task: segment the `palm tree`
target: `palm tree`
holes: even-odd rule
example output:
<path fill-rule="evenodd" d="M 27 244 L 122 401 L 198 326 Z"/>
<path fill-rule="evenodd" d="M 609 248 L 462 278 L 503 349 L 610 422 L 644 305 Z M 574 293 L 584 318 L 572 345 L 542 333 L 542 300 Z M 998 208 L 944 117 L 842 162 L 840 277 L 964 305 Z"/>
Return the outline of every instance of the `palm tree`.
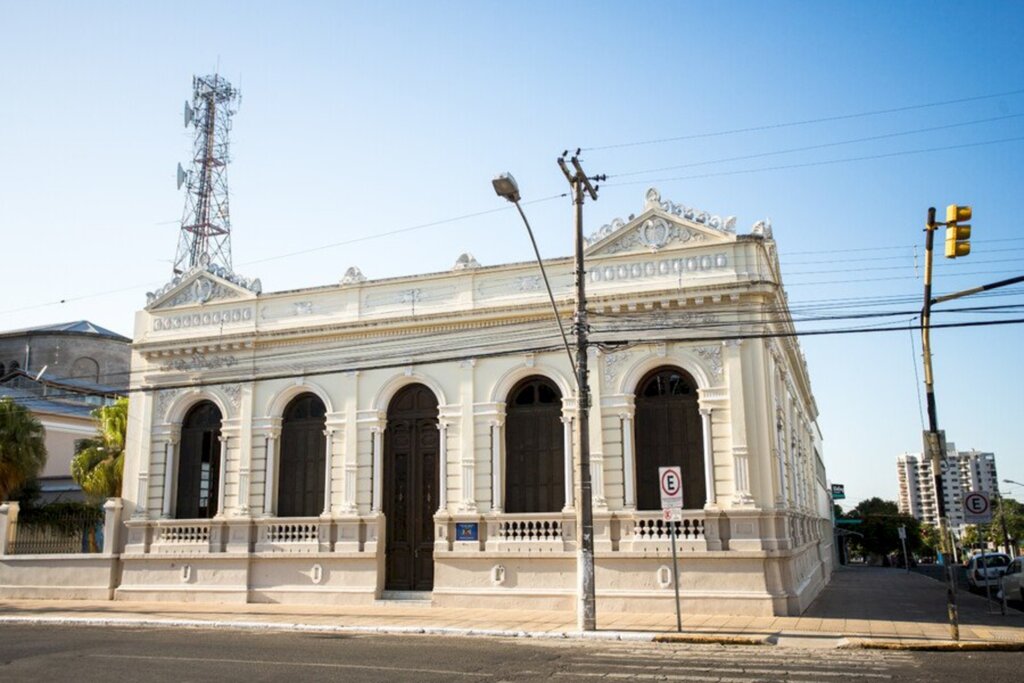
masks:
<path fill-rule="evenodd" d="M 120 398 L 114 404 L 98 408 L 92 412 L 98 423 L 98 436 L 84 442 L 74 457 L 71 464 L 71 475 L 90 499 L 98 504 L 107 498 L 120 496 L 124 463 L 124 450 L 127 421 L 128 399 Z"/>
<path fill-rule="evenodd" d="M 0 403 L 0 502 L 5 501 L 9 494 L 37 475 L 45 465 L 47 457 L 45 442 L 45 430 L 39 421 L 28 409 L 8 398 L 1 398 Z"/>

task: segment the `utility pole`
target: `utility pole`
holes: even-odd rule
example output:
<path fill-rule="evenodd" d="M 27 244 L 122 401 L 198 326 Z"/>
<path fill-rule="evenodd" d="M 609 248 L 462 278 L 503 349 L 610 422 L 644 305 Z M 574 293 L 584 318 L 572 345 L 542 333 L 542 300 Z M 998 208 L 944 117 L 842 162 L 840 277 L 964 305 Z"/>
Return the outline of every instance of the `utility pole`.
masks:
<path fill-rule="evenodd" d="M 589 441 L 589 415 L 590 395 L 588 379 L 588 327 L 586 309 L 583 224 L 583 205 L 586 194 L 597 201 L 597 188 L 590 181 L 604 181 L 605 175 L 588 177 L 581 167 L 578 150 L 569 160 L 572 166 L 571 171 L 566 163 L 567 151 L 556 160 L 572 189 L 575 208 L 575 247 L 576 307 L 573 324 L 576 337 L 576 363 L 578 398 L 578 414 L 576 434 L 579 451 L 580 483 L 580 500 L 577 509 L 577 527 L 579 531 L 577 558 L 578 595 L 577 610 L 578 627 L 582 631 L 596 631 L 596 613 L 592 492 Z"/>
<path fill-rule="evenodd" d="M 935 220 L 935 207 L 929 207 L 927 215 L 925 257 L 924 300 L 921 321 L 921 328 L 926 396 L 929 425 L 924 441 L 931 460 L 939 526 L 940 545 L 944 558 L 944 566 L 947 582 L 947 611 L 952 640 L 959 641 L 959 627 L 954 568 L 951 562 L 952 555 L 948 524 L 943 493 L 941 463 L 944 456 L 945 440 L 938 428 L 930 343 L 930 322 L 932 299 L 932 275 L 934 234 L 939 224 Z M 968 207 L 966 218 L 970 218 L 970 211 Z M 952 227 L 956 227 L 955 217 Z"/>

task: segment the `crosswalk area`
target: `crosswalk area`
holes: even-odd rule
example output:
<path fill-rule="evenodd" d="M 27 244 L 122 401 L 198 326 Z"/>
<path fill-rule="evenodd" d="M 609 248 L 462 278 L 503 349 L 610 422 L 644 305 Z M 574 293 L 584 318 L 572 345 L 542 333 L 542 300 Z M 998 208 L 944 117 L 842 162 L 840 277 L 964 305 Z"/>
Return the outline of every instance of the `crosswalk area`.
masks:
<path fill-rule="evenodd" d="M 812 650 L 758 646 L 733 646 L 678 644 L 590 648 L 562 659 L 554 676 L 561 681 L 623 680 L 740 683 L 783 681 L 850 681 L 865 683 L 914 680 L 913 671 L 918 665 L 912 654 L 907 652 L 832 649 Z"/>

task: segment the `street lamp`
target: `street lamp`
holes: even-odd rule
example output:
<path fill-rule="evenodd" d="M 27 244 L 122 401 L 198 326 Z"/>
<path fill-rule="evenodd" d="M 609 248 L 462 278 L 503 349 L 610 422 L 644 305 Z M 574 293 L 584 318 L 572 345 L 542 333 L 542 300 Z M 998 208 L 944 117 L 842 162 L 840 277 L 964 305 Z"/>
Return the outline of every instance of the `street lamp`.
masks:
<path fill-rule="evenodd" d="M 531 227 L 519 203 L 520 195 L 517 182 L 509 173 L 501 174 L 491 181 L 497 194 L 516 205 L 529 233 L 570 362 L 576 377 L 578 401 L 578 415 L 575 432 L 579 456 L 579 502 L 577 506 L 577 570 L 578 578 L 577 621 L 581 631 L 596 631 L 596 603 L 591 474 L 589 452 L 589 387 L 587 377 L 587 325 L 585 289 L 585 274 L 583 260 L 582 210 L 584 191 L 596 200 L 596 191 L 583 171 L 576 156 L 571 159 L 576 172 L 572 175 L 566 167 L 563 154 L 559 164 L 573 188 L 576 208 L 575 234 L 576 302 L 574 318 L 577 353 L 574 361 Z"/>

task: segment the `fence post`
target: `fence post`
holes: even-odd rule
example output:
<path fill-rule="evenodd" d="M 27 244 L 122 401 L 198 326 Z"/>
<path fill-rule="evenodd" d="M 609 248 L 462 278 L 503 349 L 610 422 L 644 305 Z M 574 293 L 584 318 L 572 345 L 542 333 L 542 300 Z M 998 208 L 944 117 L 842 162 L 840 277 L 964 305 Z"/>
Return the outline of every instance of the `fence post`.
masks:
<path fill-rule="evenodd" d="M 103 544 L 102 553 L 105 555 L 111 555 L 116 553 L 120 546 L 120 522 L 123 503 L 120 498 L 110 498 L 103 504 L 104 515 Z"/>
<path fill-rule="evenodd" d="M 7 555 L 8 543 L 13 543 L 15 539 L 17 518 L 18 519 L 20 504 L 15 501 L 8 501 L 0 504 L 0 556 Z"/>

